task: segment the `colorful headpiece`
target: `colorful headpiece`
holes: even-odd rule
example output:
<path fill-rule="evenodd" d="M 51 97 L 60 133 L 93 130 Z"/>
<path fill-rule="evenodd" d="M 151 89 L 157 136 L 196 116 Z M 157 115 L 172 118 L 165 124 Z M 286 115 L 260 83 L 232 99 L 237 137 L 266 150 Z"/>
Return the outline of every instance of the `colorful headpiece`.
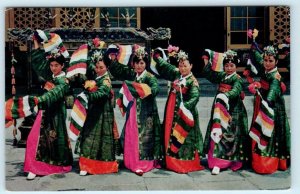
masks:
<path fill-rule="evenodd" d="M 60 57 L 64 57 L 63 56 L 58 48 L 55 48 L 53 49 L 47 53 L 46 58 L 48 60 L 52 59 L 56 59 Z"/>
<path fill-rule="evenodd" d="M 180 50 L 177 55 L 177 61 L 179 62 L 181 60 L 189 60 L 188 55 L 187 53 L 181 50 Z"/>
<path fill-rule="evenodd" d="M 277 56 L 278 51 L 277 50 L 274 46 L 267 46 L 265 47 L 264 48 L 264 55 L 266 55 L 271 56 L 269 55 L 273 56 Z"/>
<path fill-rule="evenodd" d="M 143 59 L 147 54 L 146 50 L 145 52 L 145 47 L 140 46 L 138 47 L 134 50 L 134 53 L 138 59 Z"/>
<path fill-rule="evenodd" d="M 96 64 L 98 62 L 103 60 L 104 56 L 104 54 L 102 50 L 95 50 L 92 55 L 91 57 L 92 61 Z"/>
<path fill-rule="evenodd" d="M 224 53 L 225 55 L 223 60 L 223 64 L 230 63 L 234 63 L 236 65 L 240 63 L 240 61 L 236 52 L 232 50 L 229 50 Z"/>

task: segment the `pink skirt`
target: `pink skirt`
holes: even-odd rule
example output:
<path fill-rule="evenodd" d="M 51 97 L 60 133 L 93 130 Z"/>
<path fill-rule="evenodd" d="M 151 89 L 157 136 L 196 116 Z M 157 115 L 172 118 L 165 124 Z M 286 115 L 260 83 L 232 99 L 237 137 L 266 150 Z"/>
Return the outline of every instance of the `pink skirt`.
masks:
<path fill-rule="evenodd" d="M 39 110 L 35 121 L 27 139 L 25 156 L 24 167 L 24 172 L 31 172 L 37 175 L 42 175 L 59 174 L 63 173 L 70 172 L 72 168 L 72 166 L 58 166 L 39 161 L 36 160 L 36 154 L 39 140 L 41 123 L 42 116 L 42 112 L 43 111 Z"/>
<path fill-rule="evenodd" d="M 138 170 L 142 170 L 143 172 L 147 172 L 155 168 L 160 168 L 160 166 L 156 160 L 140 160 L 139 157 L 139 148 L 138 131 L 136 115 L 136 101 L 134 98 L 133 103 L 133 104 L 130 110 L 130 114 L 127 121 L 126 122 L 125 130 L 124 147 L 124 163 L 125 167 L 134 172 Z"/>

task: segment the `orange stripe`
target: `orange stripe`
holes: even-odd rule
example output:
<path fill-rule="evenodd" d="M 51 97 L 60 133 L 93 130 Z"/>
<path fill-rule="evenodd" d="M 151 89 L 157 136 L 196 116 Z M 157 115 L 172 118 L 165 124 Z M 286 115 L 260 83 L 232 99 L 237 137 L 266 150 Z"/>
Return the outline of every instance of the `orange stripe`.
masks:
<path fill-rule="evenodd" d="M 200 158 L 198 154 L 198 151 L 195 151 L 195 159 L 193 160 L 182 160 L 174 158 L 170 156 L 166 155 L 166 168 L 170 170 L 172 170 L 179 173 L 187 173 L 189 172 L 203 170 L 204 168 L 200 163 Z"/>
<path fill-rule="evenodd" d="M 132 84 L 135 89 L 136 90 L 140 97 L 144 97 L 149 95 L 151 94 L 151 90 L 150 87 L 145 84 L 141 84 L 134 82 Z"/>
<path fill-rule="evenodd" d="M 79 62 L 81 63 L 76 63 L 76 64 L 69 67 L 67 71 L 69 72 L 75 69 L 80 68 L 86 68 L 87 66 L 88 65 L 84 62 Z"/>
<path fill-rule="evenodd" d="M 13 120 L 11 120 L 5 123 L 5 128 L 9 128 L 10 126 L 14 124 Z"/>
<path fill-rule="evenodd" d="M 5 114 L 6 120 L 12 120 L 12 113 L 13 101 L 14 103 L 13 98 L 11 98 L 7 100 L 6 103 L 6 107 L 5 112 L 6 116 Z"/>
<path fill-rule="evenodd" d="M 82 157 L 81 158 L 80 156 L 79 161 L 80 170 L 86 171 L 90 174 L 105 174 L 118 172 L 118 162 L 116 161 L 103 161 L 90 159 Z"/>
<path fill-rule="evenodd" d="M 178 132 L 182 135 L 180 136 L 186 137 L 188 134 L 189 133 L 185 131 L 182 127 L 182 126 L 177 123 L 174 128 L 173 130 L 179 131 Z"/>
<path fill-rule="evenodd" d="M 85 120 L 86 118 L 85 114 L 81 111 L 80 110 L 80 109 L 77 104 L 74 106 L 73 105 L 73 110 L 76 114 L 81 120 Z"/>
<path fill-rule="evenodd" d="M 57 43 L 58 39 L 59 41 L 60 36 L 56 34 L 53 35 L 55 36 L 50 37 L 52 38 L 48 41 L 49 42 L 44 45 L 47 47 L 51 46 L 56 43 Z"/>
<path fill-rule="evenodd" d="M 274 127 L 273 123 L 268 123 L 268 121 L 264 120 L 263 116 L 262 116 L 261 112 L 259 112 L 258 117 L 259 119 L 260 117 L 263 126 L 269 130 L 273 131 L 271 130 L 273 130 L 273 125 Z"/>
<path fill-rule="evenodd" d="M 48 42 L 49 43 L 44 44 L 44 47 L 50 47 L 55 44 L 56 44 L 60 37 L 58 37 L 60 36 L 56 34 L 52 37 L 51 38 Z"/>
<path fill-rule="evenodd" d="M 173 131 L 173 136 L 174 136 L 178 139 L 176 140 L 182 144 L 184 143 L 185 139 L 186 138 L 182 136 L 178 131 L 174 130 Z"/>
<path fill-rule="evenodd" d="M 73 55 L 71 56 L 73 57 L 77 57 L 81 55 L 86 55 L 88 50 L 87 47 L 88 46 L 84 46 L 83 44 L 83 46 L 78 49 L 79 50 L 74 51 Z"/>

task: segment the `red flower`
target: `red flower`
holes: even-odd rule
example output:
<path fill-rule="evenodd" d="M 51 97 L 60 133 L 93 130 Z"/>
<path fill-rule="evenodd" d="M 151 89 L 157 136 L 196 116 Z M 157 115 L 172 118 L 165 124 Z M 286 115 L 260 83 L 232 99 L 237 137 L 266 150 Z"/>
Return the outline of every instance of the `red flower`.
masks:
<path fill-rule="evenodd" d="M 94 46 L 97 48 L 100 46 L 100 39 L 98 38 L 94 38 L 93 41 Z"/>

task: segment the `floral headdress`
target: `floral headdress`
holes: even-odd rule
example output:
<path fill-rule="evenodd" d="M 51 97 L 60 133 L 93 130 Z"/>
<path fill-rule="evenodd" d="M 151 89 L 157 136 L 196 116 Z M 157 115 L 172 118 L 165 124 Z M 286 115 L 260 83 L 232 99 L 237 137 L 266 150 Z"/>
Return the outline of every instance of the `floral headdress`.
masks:
<path fill-rule="evenodd" d="M 49 52 L 46 54 L 46 58 L 47 60 L 54 59 L 59 58 L 57 57 L 63 56 L 61 52 L 58 47 L 54 49 L 53 49 Z"/>
<path fill-rule="evenodd" d="M 180 50 L 177 55 L 177 61 L 179 62 L 181 60 L 188 60 L 189 58 L 188 59 L 188 54 L 185 52 L 181 50 Z"/>
<path fill-rule="evenodd" d="M 147 54 L 146 50 L 145 52 L 145 47 L 140 46 L 136 48 L 134 52 L 134 53 L 139 59 L 143 59 Z"/>
<path fill-rule="evenodd" d="M 232 50 L 229 50 L 225 52 L 224 55 L 223 63 L 224 65 L 228 63 L 232 63 L 236 65 L 236 67 L 239 63 L 240 65 L 240 60 L 237 54 L 238 53 Z"/>
<path fill-rule="evenodd" d="M 103 60 L 104 56 L 102 51 L 100 50 L 95 50 L 92 55 L 91 58 L 94 63 L 96 63 L 102 60 Z"/>
<path fill-rule="evenodd" d="M 264 49 L 264 55 L 278 56 L 277 55 L 278 51 L 277 50 L 274 46 L 266 46 Z"/>

